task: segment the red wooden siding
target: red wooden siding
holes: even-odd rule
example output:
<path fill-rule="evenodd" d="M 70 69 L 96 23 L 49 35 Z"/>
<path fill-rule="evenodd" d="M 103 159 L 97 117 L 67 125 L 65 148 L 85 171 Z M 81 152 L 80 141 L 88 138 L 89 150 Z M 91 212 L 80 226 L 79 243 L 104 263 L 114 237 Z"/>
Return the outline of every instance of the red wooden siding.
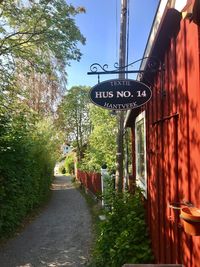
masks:
<path fill-rule="evenodd" d="M 160 73 L 152 79 L 152 83 L 153 95 L 151 101 L 146 105 L 147 153 L 148 191 L 147 204 L 148 220 L 152 241 L 152 245 L 157 263 L 176 263 L 183 264 L 187 267 L 200 267 L 200 237 L 193 237 L 185 233 L 179 215 L 180 211 L 169 208 L 169 203 L 187 201 L 193 203 L 196 207 L 200 208 L 200 59 L 199 55 L 200 51 L 199 30 L 198 26 L 188 20 L 181 20 L 179 29 L 177 33 L 170 37 L 170 41 L 162 44 L 165 47 L 164 54 L 159 56 L 165 64 L 164 81 L 164 95 L 162 91 Z M 134 119 L 132 122 L 132 131 L 134 131 Z"/>

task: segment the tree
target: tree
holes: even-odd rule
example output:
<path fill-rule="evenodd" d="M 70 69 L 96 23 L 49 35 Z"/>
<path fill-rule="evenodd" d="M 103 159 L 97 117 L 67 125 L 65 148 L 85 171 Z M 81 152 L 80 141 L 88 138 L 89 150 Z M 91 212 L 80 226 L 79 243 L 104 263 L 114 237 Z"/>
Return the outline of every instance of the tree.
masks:
<path fill-rule="evenodd" d="M 105 164 L 107 165 L 109 170 L 111 171 L 115 170 L 116 152 L 116 142 L 117 126 L 117 122 L 116 117 L 111 115 L 109 111 L 95 106 L 91 106 L 90 111 L 90 118 L 92 127 L 92 131 L 89 139 L 89 143 L 86 151 L 84 160 L 83 164 L 87 169 L 95 171 L 100 171 L 102 165 Z"/>
<path fill-rule="evenodd" d="M 38 73 L 53 74 L 57 76 L 58 80 L 62 80 L 65 75 L 66 77 L 66 65 L 69 64 L 69 60 L 79 60 L 81 56 L 80 50 L 76 47 L 78 42 L 85 43 L 85 39 L 75 24 L 73 17 L 80 13 L 85 11 L 84 8 L 76 8 L 71 5 L 68 5 L 65 0 L 34 0 L 26 1 L 20 0 L 18 1 L 8 0 L 2 2 L 0 6 L 0 17 L 1 21 L 0 28 L 1 37 L 0 44 L 0 80 L 1 90 L 5 89 L 8 90 L 9 86 L 13 80 L 13 78 L 16 68 L 18 69 L 18 73 L 31 73 L 33 70 Z"/>
<path fill-rule="evenodd" d="M 24 100 L 28 106 L 39 114 L 43 116 L 53 115 L 54 117 L 56 114 L 57 106 L 59 102 L 62 98 L 64 94 L 65 90 L 65 84 L 60 83 L 57 77 L 54 73 L 50 74 L 44 74 L 38 73 L 33 70 L 28 77 L 22 73 L 17 74 L 17 78 L 16 80 L 17 84 L 21 89 L 21 93 L 25 97 Z"/>
<path fill-rule="evenodd" d="M 84 147 L 87 143 L 89 135 L 91 131 L 91 127 L 89 115 L 89 105 L 90 107 L 88 93 L 90 88 L 85 86 L 76 86 L 71 88 L 63 99 L 58 109 L 58 117 L 59 115 L 58 122 L 65 132 L 67 141 L 69 142 L 73 142 L 77 150 L 77 155 L 79 162 L 83 156 Z"/>
<path fill-rule="evenodd" d="M 56 105 L 63 95 L 66 85 L 66 67 L 71 59 L 80 60 L 81 54 L 77 46 L 78 42 L 85 43 L 84 38 L 75 24 L 73 17 L 84 10 L 67 4 L 65 0 L 7 0 L 0 2 L 0 235 L 9 233 L 17 227 L 24 216 L 43 201 L 49 192 L 53 171 L 60 147 L 63 142 L 62 135 L 55 126 L 55 122 L 50 115 L 55 112 Z"/>

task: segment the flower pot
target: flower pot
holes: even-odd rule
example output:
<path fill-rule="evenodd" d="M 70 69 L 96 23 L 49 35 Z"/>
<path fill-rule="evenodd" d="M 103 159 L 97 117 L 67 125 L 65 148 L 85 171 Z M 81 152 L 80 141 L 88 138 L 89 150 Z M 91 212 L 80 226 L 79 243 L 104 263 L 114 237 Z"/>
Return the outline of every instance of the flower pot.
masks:
<path fill-rule="evenodd" d="M 186 233 L 195 236 L 199 236 L 200 234 L 200 209 L 199 209 L 195 207 L 185 207 L 181 209 L 181 212 L 180 217 L 183 221 L 183 226 Z"/>

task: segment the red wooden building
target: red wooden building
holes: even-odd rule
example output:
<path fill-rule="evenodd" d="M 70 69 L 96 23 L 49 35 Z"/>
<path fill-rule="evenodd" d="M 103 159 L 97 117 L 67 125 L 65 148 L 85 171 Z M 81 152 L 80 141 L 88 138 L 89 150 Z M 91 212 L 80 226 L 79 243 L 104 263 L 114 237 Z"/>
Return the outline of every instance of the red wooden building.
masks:
<path fill-rule="evenodd" d="M 149 63 L 153 59 L 162 64 L 153 72 L 147 72 L 139 79 L 150 86 L 152 90 L 152 98 L 145 106 L 128 112 L 126 118 L 126 126 L 131 127 L 132 133 L 133 155 L 133 176 L 144 191 L 153 250 L 157 263 L 177 263 L 182 264 L 186 267 L 200 267 L 200 236 L 194 236 L 184 232 L 183 221 L 180 217 L 180 210 L 175 208 L 179 203 L 191 204 L 200 210 L 200 25 L 200 1 L 173 0 L 173 1 L 161 0 L 154 21 L 144 55 L 152 59 L 144 60 L 140 66 L 141 70 L 152 70 L 155 66 Z"/>

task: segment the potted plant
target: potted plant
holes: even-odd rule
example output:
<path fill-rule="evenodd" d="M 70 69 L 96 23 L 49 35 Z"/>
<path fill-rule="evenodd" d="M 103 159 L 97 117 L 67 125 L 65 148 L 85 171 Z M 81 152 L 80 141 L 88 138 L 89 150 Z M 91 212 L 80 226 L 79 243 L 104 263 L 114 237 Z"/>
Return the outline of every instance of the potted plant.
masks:
<path fill-rule="evenodd" d="M 195 207 L 183 207 L 181 210 L 180 218 L 183 220 L 183 226 L 186 233 L 195 236 L 199 236 L 200 234 L 200 209 L 199 209 Z"/>

